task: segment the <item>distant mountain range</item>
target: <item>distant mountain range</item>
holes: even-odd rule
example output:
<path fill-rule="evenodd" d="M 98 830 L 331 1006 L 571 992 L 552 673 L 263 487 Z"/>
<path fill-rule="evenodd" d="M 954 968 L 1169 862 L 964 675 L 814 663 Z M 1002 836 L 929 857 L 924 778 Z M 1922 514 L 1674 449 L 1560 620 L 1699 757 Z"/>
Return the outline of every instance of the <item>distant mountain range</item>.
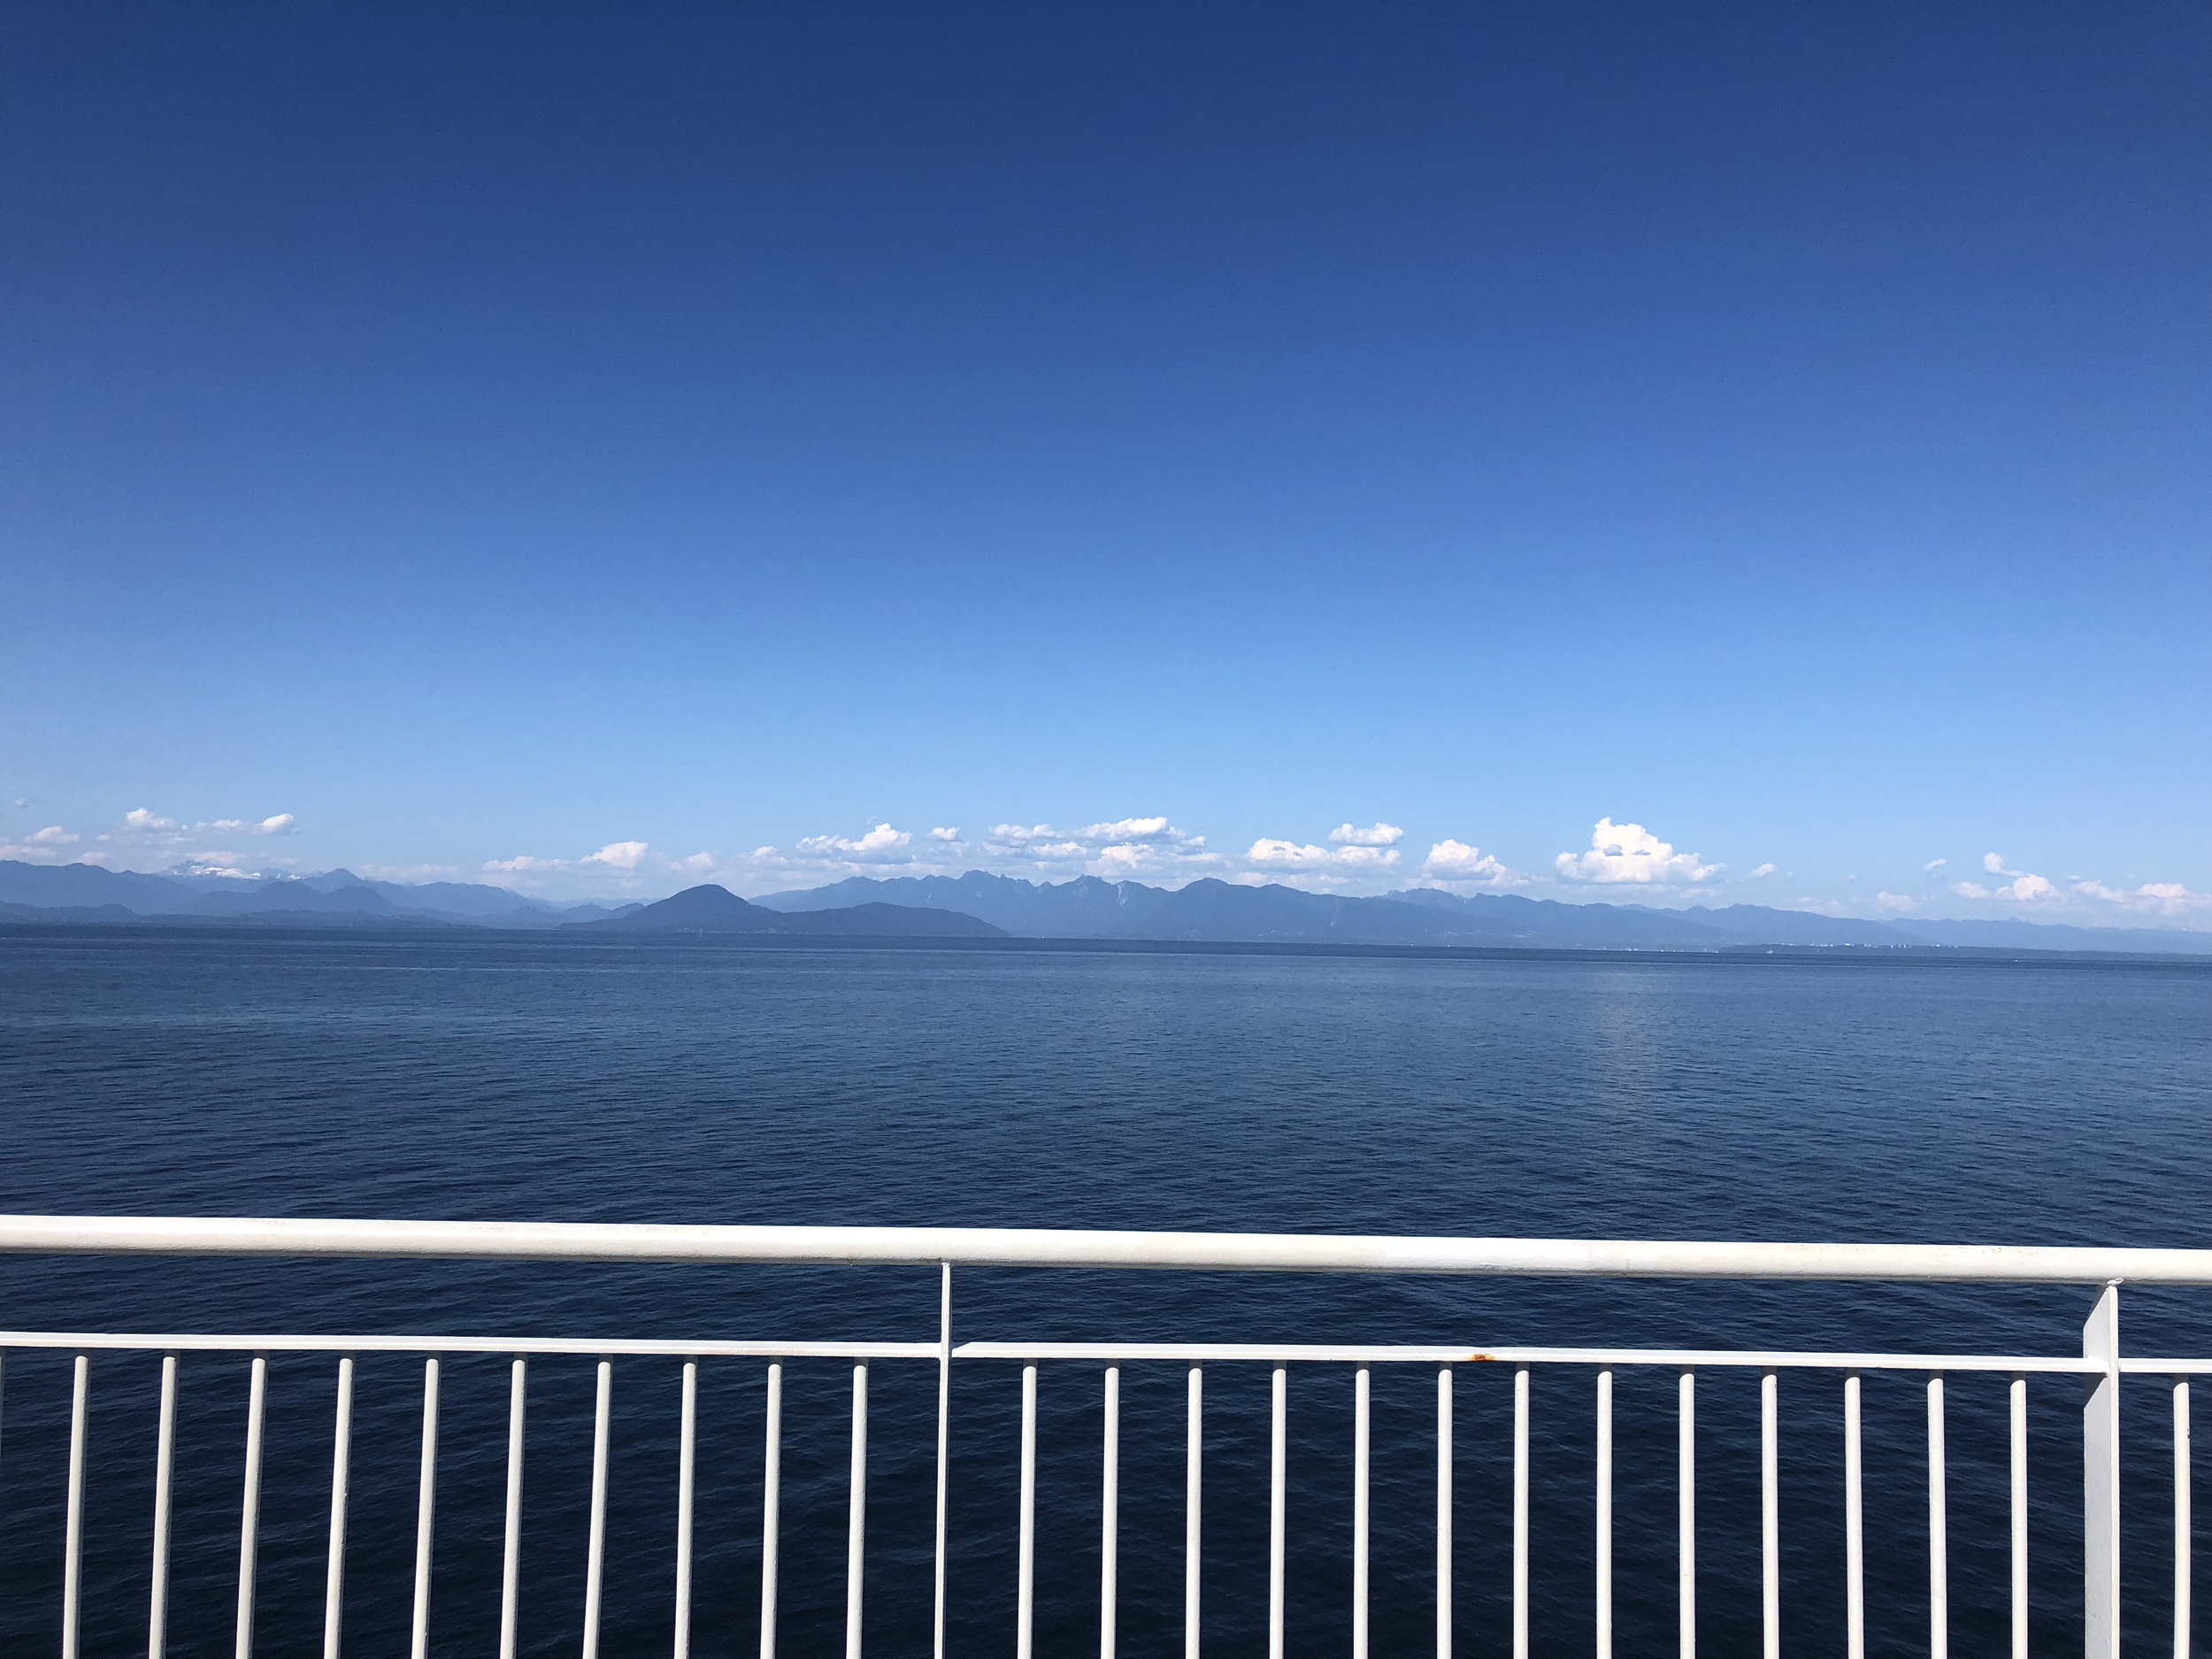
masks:
<path fill-rule="evenodd" d="M 1673 910 L 1611 903 L 1572 903 L 1506 895 L 1459 895 L 1432 888 L 1409 889 L 1374 898 L 1318 895 L 1276 885 L 1252 887 L 1207 878 L 1172 890 L 1086 877 L 1052 885 L 972 871 L 956 877 L 852 878 L 818 888 L 765 895 L 754 902 L 762 907 L 795 912 L 848 906 L 869 899 L 963 912 L 1021 937 L 1547 949 L 1711 950 L 1754 948 L 1926 947 L 2212 955 L 2212 933 L 2148 929 L 2093 928 L 2018 921 L 1859 920 L 1753 905 Z"/>
<path fill-rule="evenodd" d="M 159 875 L 0 860 L 0 922 L 119 924 L 193 922 L 281 927 L 379 926 L 528 928 L 580 937 L 675 933 L 754 935 L 767 942 L 815 938 L 1016 939 L 1513 949 L 1715 951 L 1763 949 L 1928 948 L 2212 955 L 2212 933 L 1994 921 L 1859 920 L 1753 905 L 1678 910 L 1414 888 L 1376 897 L 1352 897 L 1202 879 L 1173 890 L 1085 877 L 1056 885 L 976 872 L 956 877 L 861 878 L 747 901 L 714 884 L 696 887 L 651 905 L 558 905 L 479 883 L 409 884 L 365 879 L 342 869 L 303 878 L 242 879 L 180 872 Z"/>
<path fill-rule="evenodd" d="M 568 924 L 569 927 L 603 933 L 687 933 L 769 935 L 782 937 L 833 936 L 1005 938 L 1005 930 L 957 910 L 897 905 L 873 901 L 791 912 L 780 911 L 741 899 L 719 885 L 696 886 L 660 902 L 604 918 Z"/>
<path fill-rule="evenodd" d="M 426 925 L 488 926 L 504 928 L 545 928 L 622 913 L 602 904 L 557 905 L 487 885 L 448 882 L 406 884 L 364 879 L 342 869 L 301 878 L 244 879 L 178 872 L 157 874 L 111 871 L 82 863 L 47 866 L 0 859 L 0 920 L 111 922 L 164 919 L 219 920 L 273 926 Z"/>

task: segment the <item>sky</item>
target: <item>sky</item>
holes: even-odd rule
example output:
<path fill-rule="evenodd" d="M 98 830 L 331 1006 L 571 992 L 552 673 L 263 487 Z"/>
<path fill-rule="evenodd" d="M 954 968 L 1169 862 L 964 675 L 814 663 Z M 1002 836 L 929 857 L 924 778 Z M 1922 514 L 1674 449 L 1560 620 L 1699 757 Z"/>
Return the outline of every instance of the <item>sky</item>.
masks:
<path fill-rule="evenodd" d="M 1358 893 L 1425 883 L 1546 896 L 2212 927 L 2212 12 L 2196 4 L 1742 6 L 79 6 L 20 4 L 0 13 L 0 857 L 491 881 L 550 896 L 653 895 L 709 879 L 745 893 L 926 870 L 1274 880 Z"/>

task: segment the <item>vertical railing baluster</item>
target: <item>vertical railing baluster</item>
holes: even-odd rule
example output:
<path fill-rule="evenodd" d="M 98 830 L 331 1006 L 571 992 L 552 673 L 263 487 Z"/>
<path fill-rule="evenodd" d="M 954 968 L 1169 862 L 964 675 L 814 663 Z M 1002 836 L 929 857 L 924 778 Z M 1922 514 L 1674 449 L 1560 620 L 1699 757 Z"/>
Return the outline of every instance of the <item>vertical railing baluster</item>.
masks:
<path fill-rule="evenodd" d="M 2104 1287 L 2083 1330 L 2083 1357 L 2099 1363 L 2100 1370 L 2085 1377 L 2084 1436 L 2085 1659 L 2121 1659 L 2120 1432 L 2118 1388 L 2118 1286 L 2110 1283 Z"/>
<path fill-rule="evenodd" d="M 688 1358 L 683 1365 L 681 1378 L 675 1600 L 673 1621 L 673 1659 L 687 1659 L 690 1632 L 697 1371 L 697 1362 Z"/>
<path fill-rule="evenodd" d="M 1371 1368 L 1363 1363 L 1356 1368 L 1355 1379 L 1355 1438 L 1354 1456 L 1352 1659 L 1369 1659 L 1369 1558 L 1371 1414 Z"/>
<path fill-rule="evenodd" d="M 1512 1659 L 1528 1659 L 1528 1515 L 1530 1370 L 1524 1364 L 1516 1368 L 1514 1381 L 1513 1472 Z"/>
<path fill-rule="evenodd" d="M 149 1624 L 149 1659 L 163 1659 L 165 1642 L 169 1579 L 174 1430 L 178 1375 L 178 1355 L 170 1352 L 163 1357 L 157 1438 Z"/>
<path fill-rule="evenodd" d="M 1202 1368 L 1194 1364 L 1188 1371 L 1187 1409 L 1185 1642 L 1186 1659 L 1199 1659 L 1201 1640 L 1202 1416 Z"/>
<path fill-rule="evenodd" d="M 326 1555 L 324 1659 L 339 1659 L 342 1643 L 345 1550 L 349 1488 L 350 1432 L 355 1363 L 353 1355 L 341 1356 L 336 1380 L 334 1423 L 332 1493 Z"/>
<path fill-rule="evenodd" d="M 1115 1659 L 1117 1631 L 1118 1571 L 1119 1367 L 1109 1365 L 1104 1372 L 1102 1469 L 1102 1532 L 1100 1650 L 1101 1659 Z"/>
<path fill-rule="evenodd" d="M 1451 1659 L 1453 1626 L 1453 1548 L 1452 1527 L 1453 1479 L 1452 1417 L 1452 1373 L 1449 1368 L 1439 1368 L 1437 1385 L 1436 1652 L 1438 1659 Z"/>
<path fill-rule="evenodd" d="M 1694 1659 L 1696 1641 L 1694 1371 L 1684 1369 L 1678 1377 L 1678 1650 L 1682 1659 Z"/>
<path fill-rule="evenodd" d="M 2028 1659 L 2028 1502 L 2026 1377 L 2016 1372 L 2009 1384 L 2010 1421 L 2011 1641 L 2012 1659 Z"/>
<path fill-rule="evenodd" d="M 783 1371 L 781 1363 L 772 1363 L 767 1370 L 764 1435 L 760 1659 L 774 1659 L 777 1642 L 780 1526 L 780 1417 Z"/>
<path fill-rule="evenodd" d="M 2172 1378 L 2175 1571 L 2174 1576 L 2174 1649 L 2176 1659 L 2190 1659 L 2192 1600 L 2192 1462 L 2189 1380 L 2185 1375 Z"/>
<path fill-rule="evenodd" d="M 933 1610 L 933 1659 L 945 1659 L 946 1588 L 949 1508 L 949 1380 L 952 1349 L 952 1263 L 949 1260 L 941 1264 L 941 1318 Z"/>
<path fill-rule="evenodd" d="M 267 1366 L 266 1355 L 252 1356 L 243 1486 L 238 1592 L 235 1632 L 235 1659 L 249 1659 L 253 1647 L 258 1518 Z"/>
<path fill-rule="evenodd" d="M 88 1408 L 88 1354 L 81 1351 L 75 1356 L 65 1520 L 61 1659 L 78 1659 L 81 1593 L 82 1510 Z"/>
<path fill-rule="evenodd" d="M 441 1362 L 435 1355 L 426 1359 L 412 1629 L 411 1659 L 427 1659 L 427 1634 L 432 1581 Z"/>
<path fill-rule="evenodd" d="M 864 1360 L 855 1366 L 853 1382 L 847 1585 L 846 1659 L 862 1659 L 863 1638 L 864 1542 L 866 1489 L 868 1364 Z"/>
<path fill-rule="evenodd" d="M 1272 1425 L 1271 1465 L 1269 1659 L 1283 1659 L 1285 1639 L 1285 1600 L 1286 1473 L 1286 1368 L 1278 1364 L 1272 1372 Z"/>
<path fill-rule="evenodd" d="M 503 1555 L 500 1659 L 515 1659 L 518 1632 L 518 1582 L 527 1376 L 527 1360 L 518 1354 L 511 1358 L 505 1517 Z"/>
<path fill-rule="evenodd" d="M 1762 1375 L 1762 1541 L 1763 1659 L 1780 1659 L 1779 1558 L 1778 1554 L 1778 1379 L 1776 1371 L 1769 1368 Z"/>
<path fill-rule="evenodd" d="M 599 1642 L 604 1558 L 604 1525 L 607 1493 L 611 1385 L 611 1360 L 603 1356 L 597 1363 L 593 1463 L 582 1646 L 583 1659 L 595 1659 Z"/>
<path fill-rule="evenodd" d="M 1033 1659 L 1033 1636 L 1034 1547 L 1034 1499 L 1037 1394 L 1037 1367 L 1025 1366 L 1022 1375 L 1022 1418 L 1019 1483 L 1017 1628 L 1017 1659 Z"/>
<path fill-rule="evenodd" d="M 1613 1456 L 1613 1371 L 1604 1368 L 1597 1372 L 1595 1594 L 1595 1659 L 1612 1659 L 1613 1572 L 1612 1550 Z"/>
<path fill-rule="evenodd" d="M 1864 1659 L 1863 1546 L 1861 1407 L 1862 1379 L 1856 1371 L 1847 1373 L 1844 1389 L 1845 1414 L 1845 1500 L 1847 1601 L 1847 1659 Z"/>
<path fill-rule="evenodd" d="M 1946 1501 L 1943 1378 L 1940 1373 L 1930 1373 L 1927 1385 L 1928 1494 L 1930 1620 L 1931 1659 L 1947 1659 L 1947 1527 Z"/>

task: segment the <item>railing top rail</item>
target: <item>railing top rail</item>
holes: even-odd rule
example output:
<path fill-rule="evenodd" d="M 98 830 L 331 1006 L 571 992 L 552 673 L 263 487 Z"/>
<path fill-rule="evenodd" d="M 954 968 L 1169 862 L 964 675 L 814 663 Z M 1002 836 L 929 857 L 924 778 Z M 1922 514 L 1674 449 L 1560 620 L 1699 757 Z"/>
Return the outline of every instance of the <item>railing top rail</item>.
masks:
<path fill-rule="evenodd" d="M 2212 1287 L 2212 1249 L 1833 1243 L 1555 1240 L 960 1228 L 642 1225 L 306 1218 L 0 1216 L 0 1252 L 364 1257 L 720 1263 L 900 1264 L 1560 1277 L 2165 1285 Z"/>

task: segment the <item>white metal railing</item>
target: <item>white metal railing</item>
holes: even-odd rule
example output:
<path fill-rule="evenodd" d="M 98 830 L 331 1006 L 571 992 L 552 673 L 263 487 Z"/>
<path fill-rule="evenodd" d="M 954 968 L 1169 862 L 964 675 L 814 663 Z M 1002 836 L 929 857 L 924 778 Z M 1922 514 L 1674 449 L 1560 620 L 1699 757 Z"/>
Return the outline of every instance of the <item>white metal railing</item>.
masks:
<path fill-rule="evenodd" d="M 933 1360 L 938 1366 L 934 1653 L 944 1659 L 951 1363 L 957 1358 L 1022 1363 L 1017 1659 L 1033 1659 L 1037 1365 L 1078 1360 L 1104 1366 L 1100 1659 L 1116 1659 L 1120 1366 L 1140 1361 L 1187 1365 L 1185 1635 L 1186 1659 L 1198 1659 L 1201 1630 L 1203 1369 L 1210 1363 L 1265 1363 L 1272 1371 L 1268 1625 L 1270 1659 L 1284 1655 L 1288 1371 L 1294 1364 L 1353 1367 L 1355 1409 L 1351 1652 L 1368 1659 L 1370 1377 L 1375 1364 L 1435 1366 L 1437 1377 L 1436 1655 L 1451 1659 L 1453 1368 L 1495 1363 L 1513 1370 L 1511 1654 L 1529 1659 L 1530 1371 L 1537 1365 L 1586 1366 L 1595 1372 L 1595 1659 L 1612 1659 L 1613 1374 L 1634 1366 L 1677 1372 L 1678 1626 L 1681 1659 L 1695 1659 L 1695 1377 L 1701 1369 L 1761 1371 L 1762 1617 L 1764 1659 L 1779 1655 L 1778 1373 L 1788 1369 L 1842 1374 L 1847 1659 L 1865 1659 L 1861 1375 L 1893 1371 L 1925 1375 L 1931 1659 L 1948 1659 L 1944 1378 L 1950 1372 L 1996 1372 L 2010 1377 L 2011 1655 L 2028 1659 L 2027 1381 L 2034 1373 L 2084 1377 L 2085 1659 L 2119 1659 L 2119 1379 L 2132 1373 L 2170 1379 L 2175 1568 L 2171 1614 L 2175 1659 L 2188 1659 L 2191 1620 L 2189 1377 L 2212 1372 L 2212 1358 L 2122 1356 L 2116 1319 L 2122 1284 L 2212 1287 L 2212 1250 L 1397 1238 L 1030 1230 L 679 1226 L 394 1221 L 0 1216 L 0 1252 L 449 1258 L 546 1261 L 939 1264 L 936 1340 L 895 1342 L 0 1332 L 0 1368 L 10 1348 L 74 1350 L 63 1583 L 62 1659 L 78 1659 L 90 1354 L 111 1348 L 163 1353 L 149 1619 L 149 1659 L 162 1659 L 165 1632 L 178 1353 L 216 1349 L 251 1356 L 235 1623 L 237 1659 L 251 1655 L 267 1359 L 273 1353 L 337 1354 L 324 1659 L 340 1659 L 355 1354 L 397 1350 L 425 1355 L 411 1659 L 427 1656 L 442 1356 L 499 1353 L 511 1357 L 500 1657 L 515 1655 L 527 1371 L 534 1356 L 594 1356 L 596 1377 L 582 1656 L 596 1659 L 603 1577 L 613 1359 L 627 1355 L 678 1357 L 682 1363 L 672 1655 L 688 1659 L 698 1362 L 720 1356 L 766 1359 L 760 1655 L 775 1659 L 783 1360 L 819 1356 L 853 1361 L 846 1589 L 846 1659 L 862 1655 L 869 1366 L 873 1360 Z M 955 1265 L 1413 1273 L 2078 1284 L 2099 1287 L 2078 1356 L 1298 1344 L 953 1342 Z"/>

